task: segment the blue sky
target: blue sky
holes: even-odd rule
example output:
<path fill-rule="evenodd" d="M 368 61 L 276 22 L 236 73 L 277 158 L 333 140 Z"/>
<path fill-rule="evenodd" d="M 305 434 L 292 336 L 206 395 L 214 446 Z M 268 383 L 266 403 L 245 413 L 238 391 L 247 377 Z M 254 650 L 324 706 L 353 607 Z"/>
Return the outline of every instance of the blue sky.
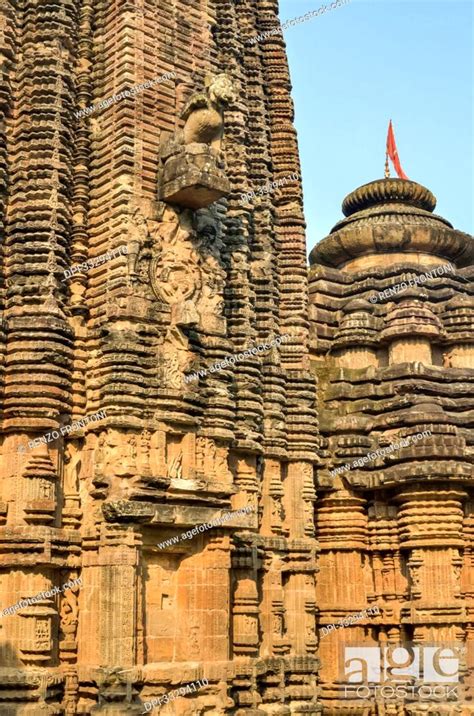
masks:
<path fill-rule="evenodd" d="M 284 30 L 290 66 L 303 177 L 308 250 L 324 237 L 341 216 L 341 203 L 345 195 L 360 185 L 383 176 L 388 121 L 392 117 L 401 164 L 409 178 L 427 186 L 439 200 L 435 212 L 442 215 L 462 231 L 473 233 L 473 1 L 469 0 L 352 0 L 347 4 Z M 282 22 L 330 4 L 331 0 L 280 0 L 280 18 Z"/>

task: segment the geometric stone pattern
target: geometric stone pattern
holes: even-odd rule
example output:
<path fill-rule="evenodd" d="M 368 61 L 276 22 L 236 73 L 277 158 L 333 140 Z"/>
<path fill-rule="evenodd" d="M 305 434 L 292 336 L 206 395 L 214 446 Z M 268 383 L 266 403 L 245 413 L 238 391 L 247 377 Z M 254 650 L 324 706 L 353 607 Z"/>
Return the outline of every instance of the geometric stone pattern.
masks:
<path fill-rule="evenodd" d="M 311 350 L 314 370 L 318 378 L 318 412 L 321 436 L 321 466 L 317 478 L 316 527 L 319 547 L 317 591 L 318 629 L 370 606 L 379 606 L 380 614 L 329 634 L 320 641 L 320 695 L 324 713 L 362 713 L 361 707 L 338 699 L 340 665 L 344 646 L 351 643 L 374 646 L 401 642 L 463 644 L 465 648 L 461 671 L 464 679 L 465 701 L 443 707 L 393 702 L 393 713 L 453 713 L 471 714 L 474 694 L 474 577 L 472 556 L 474 545 L 474 330 L 474 240 L 432 213 L 436 202 L 431 192 L 413 182 L 385 178 L 359 188 L 343 201 L 345 217 L 311 253 L 310 288 Z M 332 472 L 378 449 L 424 432 L 426 436 L 346 471 Z M 404 281 L 407 289 L 390 293 L 386 290 Z M 450 262 L 455 271 L 433 270 Z"/>
<path fill-rule="evenodd" d="M 295 179 L 243 206 L 239 196 L 300 171 L 285 49 L 280 36 L 252 46 L 247 39 L 277 26 L 277 1 L 149 0 L 145 2 L 1 0 L 0 46 L 4 79 L 0 91 L 0 217 L 6 240 L 1 244 L 0 323 L 1 458 L 0 491 L 0 608 L 80 578 L 78 585 L 0 618 L 0 713 L 5 714 L 141 713 L 146 702 L 202 678 L 208 685 L 166 707 L 176 714 L 318 714 L 315 620 L 316 543 L 313 514 L 317 433 L 314 377 L 309 370 L 306 257 L 301 182 Z M 184 131 L 183 111 L 192 94 L 202 92 L 208 74 L 229 76 L 237 95 L 224 111 L 225 130 L 218 157 L 203 142 L 176 151 L 211 194 L 193 200 L 191 187 L 185 198 L 162 190 L 160 164 L 170 138 Z M 163 549 L 156 545 L 228 512 L 250 506 L 252 512 Z M 166 74 L 175 76 L 80 119 L 78 111 Z M 208 371 L 215 362 L 285 335 L 285 342 L 217 371 Z M 109 253 L 114 257 L 64 279 L 64 271 Z M 99 412 L 101 417 L 67 432 L 60 429 Z M 34 448 L 27 443 L 48 433 L 54 438 Z M 185 380 L 192 372 L 208 370 L 199 380 Z M 213 161 L 219 172 L 206 170 Z"/>

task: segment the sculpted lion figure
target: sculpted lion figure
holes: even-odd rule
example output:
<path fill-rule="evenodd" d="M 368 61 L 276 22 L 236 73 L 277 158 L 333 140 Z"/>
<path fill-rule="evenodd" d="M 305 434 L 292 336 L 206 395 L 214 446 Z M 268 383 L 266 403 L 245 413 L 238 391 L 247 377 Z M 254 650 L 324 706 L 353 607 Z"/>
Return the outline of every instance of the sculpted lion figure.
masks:
<path fill-rule="evenodd" d="M 235 99 L 235 94 L 231 79 L 224 73 L 216 75 L 208 75 L 205 79 L 205 91 L 193 94 L 182 113 L 182 117 L 185 121 L 184 130 L 184 143 L 188 144 L 196 142 L 210 144 L 216 154 L 220 152 L 224 128 L 224 108 L 229 106 Z"/>

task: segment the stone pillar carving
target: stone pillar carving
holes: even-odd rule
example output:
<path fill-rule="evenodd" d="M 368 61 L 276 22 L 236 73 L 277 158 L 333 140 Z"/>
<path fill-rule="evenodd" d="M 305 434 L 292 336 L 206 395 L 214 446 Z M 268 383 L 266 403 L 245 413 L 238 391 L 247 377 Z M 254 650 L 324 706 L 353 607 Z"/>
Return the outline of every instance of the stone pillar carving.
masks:
<path fill-rule="evenodd" d="M 83 561 L 81 597 L 81 616 L 78 635 L 79 647 L 78 660 L 94 665 L 132 667 L 136 662 L 136 631 L 138 603 L 136 587 L 139 567 L 138 548 L 140 544 L 139 538 L 133 531 L 105 523 L 101 525 L 99 535 L 85 539 L 84 544 L 85 551 Z"/>
<path fill-rule="evenodd" d="M 192 654 L 201 661 L 223 661 L 227 659 L 229 651 L 229 639 L 230 617 L 228 607 L 230 600 L 230 544 L 228 536 L 219 536 L 219 531 L 214 530 L 208 540 L 205 549 L 199 554 L 193 554 L 183 561 L 178 572 L 179 616 L 179 639 L 176 645 L 177 658 L 184 661 Z"/>
<path fill-rule="evenodd" d="M 333 630 L 325 634 L 323 627 L 336 622 L 343 616 L 356 613 L 367 606 L 370 583 L 365 584 L 363 564 L 367 564 L 368 528 L 366 500 L 339 485 L 339 489 L 321 497 L 317 504 L 317 520 L 316 529 L 320 550 L 318 562 L 318 574 L 316 582 L 316 602 L 319 612 L 319 657 L 321 661 L 321 669 L 319 675 L 323 696 L 330 698 L 337 682 L 340 678 L 338 673 L 343 644 L 349 637 L 347 630 Z M 350 639 L 363 641 L 364 630 L 359 623 L 350 627 Z M 338 654 L 337 660 L 333 655 Z"/>
<path fill-rule="evenodd" d="M 259 484 L 257 474 L 256 457 L 252 455 L 247 455 L 231 451 L 229 459 L 230 468 L 234 476 L 235 487 L 238 492 L 233 499 L 233 506 L 236 510 L 247 506 L 252 508 L 254 514 L 258 519 L 259 509 Z"/>
<path fill-rule="evenodd" d="M 410 581 L 410 593 L 416 608 L 421 610 L 419 617 L 426 615 L 431 611 L 430 605 L 440 604 L 446 610 L 453 606 L 461 595 L 460 568 L 462 562 L 460 552 L 465 543 L 462 534 L 463 510 L 463 502 L 467 497 L 467 492 L 458 488 L 442 488 L 428 485 L 421 488 L 417 486 L 406 487 L 397 494 L 394 499 L 399 505 L 398 518 L 401 550 L 410 550 L 408 562 Z"/>
<path fill-rule="evenodd" d="M 34 450 L 23 471 L 24 499 L 24 519 L 26 523 L 33 525 L 55 525 L 57 510 L 56 494 L 57 482 L 57 472 L 50 458 L 46 445 L 42 445 Z"/>
<path fill-rule="evenodd" d="M 445 342 L 445 366 L 452 368 L 474 368 L 474 299 L 472 296 L 456 294 L 444 306 L 444 311 L 442 315 L 443 324 L 446 330 L 447 336 Z"/>
<path fill-rule="evenodd" d="M 267 459 L 263 463 L 263 475 L 262 496 L 263 512 L 261 524 L 261 533 L 265 535 L 275 535 L 282 534 L 283 530 L 283 509 L 282 500 L 284 493 L 281 478 L 281 463 L 276 460 Z"/>
<path fill-rule="evenodd" d="M 301 539 L 314 537 L 314 504 L 316 497 L 314 486 L 313 465 L 303 462 L 290 462 L 286 467 L 286 476 L 284 482 L 284 496 L 283 500 L 285 519 L 285 528 L 289 535 L 290 539 Z"/>
<path fill-rule="evenodd" d="M 282 555 L 277 552 L 268 551 L 265 555 L 263 567 L 261 620 L 262 640 L 260 655 L 264 657 L 288 655 L 290 647 L 290 642 L 286 635 L 285 602 L 281 571 L 283 564 Z M 281 539 L 274 545 L 282 547 Z"/>
<path fill-rule="evenodd" d="M 443 336 L 442 323 L 431 307 L 425 302 L 429 295 L 422 289 L 411 288 L 404 291 L 399 302 L 388 311 L 385 321 L 385 327 L 381 334 L 381 339 L 389 344 L 389 364 L 413 362 L 420 362 L 426 365 L 432 365 L 434 361 L 432 343 L 439 343 Z"/>
<path fill-rule="evenodd" d="M 233 616 L 233 651 L 235 657 L 244 656 L 254 656 L 258 655 L 259 633 L 258 623 L 259 611 L 257 587 L 254 570 L 249 575 L 248 570 L 239 569 L 234 571 Z M 239 557 L 239 563 L 242 564 L 242 557 Z M 254 566 L 250 562 L 249 569 Z"/>
<path fill-rule="evenodd" d="M 379 362 L 377 357 L 378 339 L 378 321 L 374 315 L 374 308 L 368 301 L 361 299 L 356 299 L 348 302 L 342 309 L 339 327 L 331 351 L 334 355 L 336 365 L 349 368 L 365 368 L 370 365 L 378 366 Z"/>

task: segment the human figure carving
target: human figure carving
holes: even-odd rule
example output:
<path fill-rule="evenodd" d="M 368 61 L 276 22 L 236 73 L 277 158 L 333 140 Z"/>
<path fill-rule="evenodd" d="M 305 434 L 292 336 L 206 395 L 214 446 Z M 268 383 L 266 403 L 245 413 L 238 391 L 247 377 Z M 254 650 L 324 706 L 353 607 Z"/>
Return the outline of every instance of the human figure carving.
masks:
<path fill-rule="evenodd" d="M 126 216 L 125 220 L 126 224 L 127 240 L 128 268 L 129 280 L 138 279 L 138 269 L 137 267 L 140 250 L 147 241 L 149 234 L 149 229 L 147 220 L 138 206 L 131 215 Z"/>

